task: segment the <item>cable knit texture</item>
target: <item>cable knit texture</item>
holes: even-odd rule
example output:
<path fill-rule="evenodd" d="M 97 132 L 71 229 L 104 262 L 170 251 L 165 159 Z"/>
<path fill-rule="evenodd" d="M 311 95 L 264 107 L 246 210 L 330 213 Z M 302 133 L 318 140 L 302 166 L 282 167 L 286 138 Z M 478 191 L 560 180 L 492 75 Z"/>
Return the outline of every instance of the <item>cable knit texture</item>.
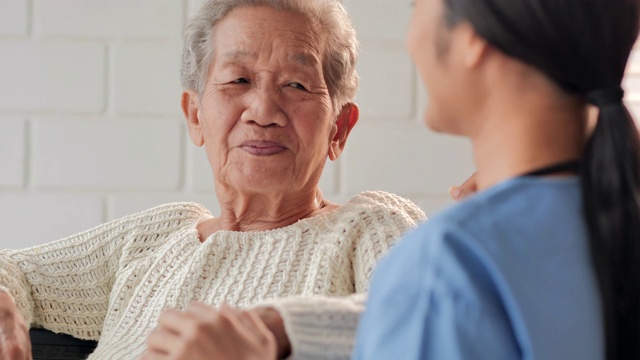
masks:
<path fill-rule="evenodd" d="M 137 359 L 144 350 L 146 336 L 155 326 L 161 310 L 165 308 L 185 308 L 192 299 L 216 306 L 225 303 L 239 307 L 272 306 L 281 312 L 294 349 L 293 357 L 299 359 L 326 358 L 349 358 L 354 340 L 358 316 L 363 309 L 364 297 L 373 267 L 400 235 L 424 219 L 424 213 L 408 200 L 383 192 L 366 192 L 357 195 L 338 209 L 275 230 L 256 232 L 218 231 L 200 244 L 196 227 L 199 219 L 210 213 L 201 205 L 190 203 L 167 204 L 108 223 L 68 238 L 45 245 L 17 251 L 0 251 L 0 289 L 9 293 L 31 326 L 42 327 L 84 339 L 99 340 L 99 345 L 89 359 Z"/>

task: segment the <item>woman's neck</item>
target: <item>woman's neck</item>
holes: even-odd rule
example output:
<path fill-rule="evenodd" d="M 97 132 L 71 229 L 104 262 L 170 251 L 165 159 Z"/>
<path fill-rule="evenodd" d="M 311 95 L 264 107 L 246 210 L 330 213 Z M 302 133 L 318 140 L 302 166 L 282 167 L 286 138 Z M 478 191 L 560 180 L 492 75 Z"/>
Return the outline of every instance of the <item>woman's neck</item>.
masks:
<path fill-rule="evenodd" d="M 244 194 L 237 192 L 226 194 L 218 194 L 221 210 L 219 217 L 209 219 L 200 223 L 198 229 L 202 240 L 206 239 L 212 233 L 223 230 L 234 231 L 263 231 L 275 229 L 290 225 L 302 219 L 318 215 L 334 209 L 338 206 L 325 200 L 320 190 L 316 189 L 306 194 L 288 194 L 284 196 L 257 194 Z"/>
<path fill-rule="evenodd" d="M 585 140 L 586 108 L 580 100 L 567 97 L 560 99 L 549 96 L 545 97 L 532 97 L 522 101 L 504 102 L 498 106 L 486 106 L 492 110 L 480 115 L 485 117 L 479 123 L 483 125 L 471 136 L 472 140 L 477 171 L 478 188 L 481 190 L 513 177 L 518 176 L 543 167 L 563 162 L 581 159 Z M 567 175 L 571 173 L 558 173 L 557 175 Z"/>

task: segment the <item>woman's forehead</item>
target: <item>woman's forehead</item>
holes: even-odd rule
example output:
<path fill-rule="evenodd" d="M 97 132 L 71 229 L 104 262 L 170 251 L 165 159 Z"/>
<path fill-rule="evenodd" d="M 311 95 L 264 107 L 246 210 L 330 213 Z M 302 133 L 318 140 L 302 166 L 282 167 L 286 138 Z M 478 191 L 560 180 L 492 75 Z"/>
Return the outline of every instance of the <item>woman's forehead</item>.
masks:
<path fill-rule="evenodd" d="M 230 12 L 219 21 L 214 32 L 221 32 L 225 33 L 225 38 L 241 36 L 255 38 L 267 38 L 277 36 L 283 36 L 306 41 L 320 37 L 327 31 L 322 31 L 317 27 L 321 24 L 311 20 L 305 15 L 299 12 L 280 10 L 264 6 L 258 7 L 242 7 L 236 8 Z"/>
<path fill-rule="evenodd" d="M 321 65 L 324 39 L 313 27 L 309 25 L 307 19 L 301 14 L 276 10 L 264 7 L 256 8 L 241 8 L 228 14 L 216 27 L 213 40 L 214 54 L 214 61 L 219 65 L 224 65 L 276 59 L 278 61 L 308 67 L 316 67 Z"/>

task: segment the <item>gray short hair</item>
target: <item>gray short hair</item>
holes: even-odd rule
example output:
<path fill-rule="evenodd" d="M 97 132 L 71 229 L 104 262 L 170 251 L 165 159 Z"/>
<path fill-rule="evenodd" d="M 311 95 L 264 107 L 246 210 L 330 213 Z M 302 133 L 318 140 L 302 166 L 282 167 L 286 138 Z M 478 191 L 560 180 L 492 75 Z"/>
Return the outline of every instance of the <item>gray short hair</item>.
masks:
<path fill-rule="evenodd" d="M 195 16 L 190 19 L 185 30 L 184 46 L 182 59 L 181 76 L 182 85 L 185 90 L 195 90 L 201 95 L 204 89 L 210 63 L 213 56 L 213 35 L 216 24 L 235 8 L 245 6 L 266 6 L 279 10 L 296 12 L 303 15 L 322 32 L 327 35 L 327 47 L 325 51 L 323 62 L 323 72 L 336 114 L 347 103 L 353 101 L 358 85 L 358 76 L 355 69 L 358 53 L 358 44 L 355 31 L 351 21 L 344 7 L 339 0 L 208 0 Z"/>

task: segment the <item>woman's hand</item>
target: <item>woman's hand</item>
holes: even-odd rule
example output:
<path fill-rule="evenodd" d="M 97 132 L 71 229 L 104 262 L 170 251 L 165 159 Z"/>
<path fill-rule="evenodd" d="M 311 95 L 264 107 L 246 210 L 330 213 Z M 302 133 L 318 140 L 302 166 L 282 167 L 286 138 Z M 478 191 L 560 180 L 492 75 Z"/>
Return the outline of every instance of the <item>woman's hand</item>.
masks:
<path fill-rule="evenodd" d="M 473 173 L 461 186 L 453 186 L 449 189 L 449 193 L 452 199 L 456 201 L 460 201 L 473 194 L 477 192 L 476 173 Z"/>
<path fill-rule="evenodd" d="M 158 326 L 147 338 L 147 352 L 142 356 L 142 360 L 152 360 L 161 359 L 165 360 L 236 359 L 261 360 L 265 359 L 272 360 L 277 358 L 276 338 L 255 311 L 244 311 L 236 310 L 224 305 L 218 310 L 200 303 L 192 303 L 184 312 L 175 310 L 166 310 L 160 315 Z"/>
<path fill-rule="evenodd" d="M 27 324 L 19 310 L 15 305 L 9 295 L 0 291 L 0 360 L 28 360 L 32 359 L 31 348 Z"/>
<path fill-rule="evenodd" d="M 268 329 L 272 332 L 275 337 L 277 345 L 277 353 L 280 360 L 288 357 L 292 352 L 290 341 L 285 329 L 284 322 L 279 312 L 273 308 L 269 307 L 262 307 L 254 310 Z"/>

